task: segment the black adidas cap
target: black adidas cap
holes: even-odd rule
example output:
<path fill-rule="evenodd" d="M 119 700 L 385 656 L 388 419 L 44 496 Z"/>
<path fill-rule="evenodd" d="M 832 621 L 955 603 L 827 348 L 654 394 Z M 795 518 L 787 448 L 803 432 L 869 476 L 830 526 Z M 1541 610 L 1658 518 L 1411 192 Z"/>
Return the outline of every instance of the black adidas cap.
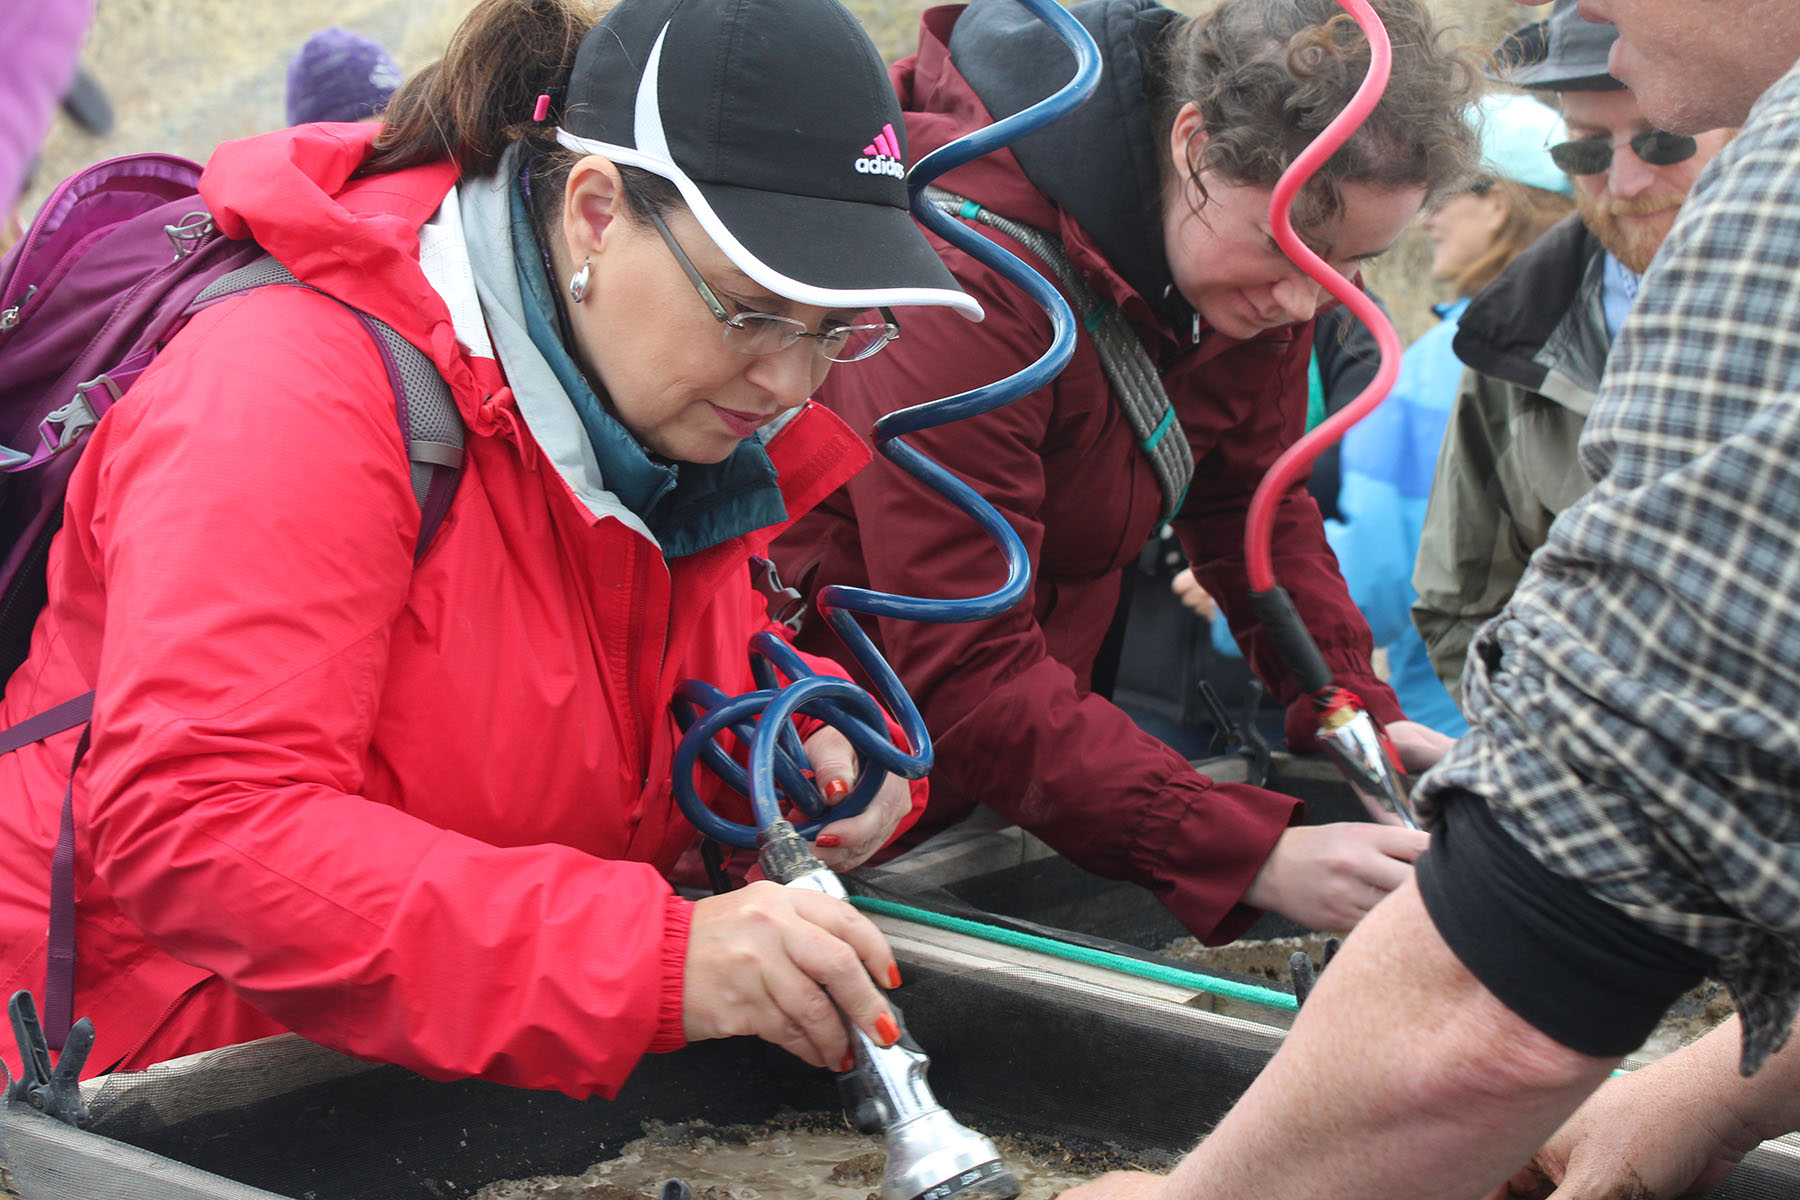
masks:
<path fill-rule="evenodd" d="M 1491 76 L 1496 80 L 1522 89 L 1557 91 L 1604 91 L 1624 89 L 1625 84 L 1607 72 L 1609 53 L 1619 31 L 1612 25 L 1586 22 L 1579 14 L 1576 0 L 1557 0 L 1550 17 L 1526 25 L 1506 36 L 1494 52 L 1497 68 Z"/>
<path fill-rule="evenodd" d="M 620 0 L 584 39 L 569 82 L 558 140 L 565 146 L 659 174 L 675 183 L 703 228 L 740 269 L 772 292 L 800 303 L 831 308 L 945 304 L 979 321 L 982 307 L 959 287 L 910 215 L 905 181 L 903 119 L 885 67 L 863 29 L 838 0 Z"/>

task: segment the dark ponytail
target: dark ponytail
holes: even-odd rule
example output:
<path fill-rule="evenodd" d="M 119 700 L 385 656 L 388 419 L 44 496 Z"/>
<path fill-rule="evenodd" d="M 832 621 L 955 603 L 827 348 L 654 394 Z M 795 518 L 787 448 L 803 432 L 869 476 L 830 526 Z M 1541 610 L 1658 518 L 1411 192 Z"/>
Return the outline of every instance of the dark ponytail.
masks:
<path fill-rule="evenodd" d="M 591 6 L 578 0 L 481 0 L 458 27 L 442 60 L 409 77 L 388 103 L 372 154 L 357 173 L 364 177 L 452 158 L 469 177 L 490 174 L 510 144 L 523 142 L 533 220 L 542 242 L 555 226 L 565 180 L 582 155 L 559 146 L 553 133 L 580 43 L 599 18 Z M 662 215 L 683 204 L 676 185 L 647 171 L 620 165 L 631 212 L 642 219 L 651 209 Z M 532 119 L 540 95 L 552 96 L 550 111 L 542 122 Z"/>
<path fill-rule="evenodd" d="M 580 41 L 598 19 L 592 7 L 581 0 L 481 0 L 457 28 L 442 60 L 409 77 L 388 102 L 372 155 L 358 174 L 373 175 L 451 158 L 469 176 L 490 174 L 509 145 L 523 139 L 545 150 L 556 146 L 550 134 L 558 112 L 541 124 L 532 119 L 539 95 L 560 96 L 569 79 Z"/>

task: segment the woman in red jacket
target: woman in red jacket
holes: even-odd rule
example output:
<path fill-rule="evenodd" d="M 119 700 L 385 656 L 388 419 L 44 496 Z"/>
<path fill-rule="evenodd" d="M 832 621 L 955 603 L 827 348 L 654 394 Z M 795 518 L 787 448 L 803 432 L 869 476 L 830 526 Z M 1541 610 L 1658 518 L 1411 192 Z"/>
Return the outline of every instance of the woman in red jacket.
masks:
<path fill-rule="evenodd" d="M 311 288 L 263 287 L 200 311 L 100 425 L 76 469 L 49 568 L 50 599 L 0 708 L 0 727 L 94 689 L 91 746 L 76 775 L 76 1010 L 98 1026 L 89 1070 L 136 1066 L 286 1029 L 365 1059 L 582 1095 L 615 1092 L 640 1056 L 702 1038 L 753 1033 L 835 1069 L 848 1047 L 834 1004 L 883 1044 L 898 1034 L 878 987 L 898 982 L 891 952 L 874 926 L 839 900 L 764 883 L 690 904 L 664 878 L 694 834 L 671 800 L 672 692 L 686 678 L 752 691 L 745 640 L 770 624 L 746 566 L 777 530 L 855 473 L 868 453 L 834 415 L 805 401 L 834 365 L 875 354 L 894 333 L 894 307 L 940 305 L 979 317 L 912 222 L 899 178 L 855 170 L 865 145 L 900 116 L 879 55 L 836 0 L 622 0 L 596 28 L 571 3 L 487 0 L 473 11 L 443 60 L 394 96 L 385 125 L 307 125 L 222 146 L 208 166 L 201 192 L 224 233 L 255 240 Z M 50 857 L 76 732 L 0 757 L 0 991 L 43 986 Z M 467 426 L 453 507 L 415 566 L 420 520 L 383 354 L 353 310 L 382 319 L 431 359 Z M 832 824 L 831 866 L 850 867 L 887 841 L 923 802 L 923 788 L 891 779 L 864 814 Z M 828 796 L 856 770 L 845 738 L 821 728 L 806 743 Z"/>
<path fill-rule="evenodd" d="M 1071 363 L 1052 384 L 993 413 L 908 438 L 995 502 L 1025 539 L 1035 571 L 1029 600 L 994 621 L 950 626 L 882 622 L 878 638 L 921 708 L 938 748 L 926 833 L 984 803 L 1097 874 L 1140 882 L 1205 941 L 1229 941 L 1270 908 L 1316 930 L 1346 930 L 1407 875 L 1424 835 L 1372 824 L 1298 826 L 1299 803 L 1266 790 L 1209 781 L 1089 687 L 1091 671 L 1117 605 L 1121 573 L 1160 522 L 1172 521 L 1204 586 L 1222 603 L 1251 664 L 1288 707 L 1289 745 L 1309 750 L 1313 717 L 1248 610 L 1243 555 L 1245 509 L 1263 473 L 1304 430 L 1312 318 L 1326 295 L 1284 256 L 1269 233 L 1269 195 L 1278 175 L 1345 105 L 1367 71 L 1367 41 L 1333 0 L 1228 0 L 1203 18 L 1183 18 L 1150 0 L 1091 0 L 1072 9 L 1100 45 L 1104 71 L 1095 96 L 1068 118 L 940 178 L 952 212 L 1051 276 L 1056 245 L 1090 296 L 1074 301 L 1084 327 Z M 1479 84 L 1474 64 L 1448 51 L 1417 0 L 1380 0 L 1395 52 L 1392 79 L 1379 109 L 1301 197 L 1295 224 L 1328 261 L 1345 273 L 1386 250 L 1427 200 L 1453 186 L 1471 165 L 1472 142 L 1459 113 Z M 809 593 L 834 582 L 933 597 L 980 594 L 1000 581 L 992 548 L 950 505 L 887 462 L 877 462 L 795 525 L 776 545 L 783 576 Z M 922 154 L 1038 100 L 1070 75 L 1074 61 L 1015 0 L 977 0 L 926 14 L 918 53 L 893 69 L 913 148 Z M 943 247 L 952 271 L 989 314 L 979 327 L 924 314 L 870 370 L 833 376 L 816 397 L 861 431 L 887 412 L 982 385 L 1030 363 L 1049 341 L 1044 314 L 976 259 Z M 1372 674 L 1370 632 L 1347 595 L 1303 480 L 1278 506 L 1275 566 L 1340 683 L 1359 693 L 1414 767 L 1433 760 L 1447 740 L 1404 719 L 1391 691 Z M 1148 376 L 1161 386 L 1115 385 L 1091 333 L 1108 329 L 1132 356 L 1121 377 Z M 801 645 L 828 647 L 829 630 L 809 626 Z"/>

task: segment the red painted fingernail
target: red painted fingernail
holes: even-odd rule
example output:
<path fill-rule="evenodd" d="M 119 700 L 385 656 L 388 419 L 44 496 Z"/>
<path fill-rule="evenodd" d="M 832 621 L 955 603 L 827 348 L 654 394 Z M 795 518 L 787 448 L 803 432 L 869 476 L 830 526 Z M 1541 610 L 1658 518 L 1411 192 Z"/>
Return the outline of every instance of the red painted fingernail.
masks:
<path fill-rule="evenodd" d="M 823 790 L 824 798 L 829 802 L 836 802 L 848 794 L 850 787 L 848 783 L 840 779 L 834 779 L 826 784 Z"/>
<path fill-rule="evenodd" d="M 884 1014 L 877 1019 L 875 1026 L 878 1042 L 885 1047 L 896 1043 L 901 1033 L 892 1015 Z"/>
<path fill-rule="evenodd" d="M 840 1074 L 849 1072 L 855 1067 L 855 1056 L 854 1051 L 847 1051 L 837 1070 Z"/>
<path fill-rule="evenodd" d="M 890 989 L 896 989 L 901 986 L 901 978 L 900 973 L 896 964 L 890 964 L 888 972 L 888 985 Z"/>
<path fill-rule="evenodd" d="M 841 844 L 841 840 L 837 835 L 821 834 L 815 840 L 815 846 L 822 848 L 836 848 Z"/>

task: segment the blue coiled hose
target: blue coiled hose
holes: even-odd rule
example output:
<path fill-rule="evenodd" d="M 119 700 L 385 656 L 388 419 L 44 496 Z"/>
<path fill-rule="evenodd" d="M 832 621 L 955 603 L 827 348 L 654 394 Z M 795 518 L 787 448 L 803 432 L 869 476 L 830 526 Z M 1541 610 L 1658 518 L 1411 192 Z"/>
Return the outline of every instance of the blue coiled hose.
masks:
<path fill-rule="evenodd" d="M 994 507 L 951 473 L 902 440 L 904 435 L 992 411 L 1048 384 L 1069 363 L 1076 341 L 1074 313 L 1055 287 L 1022 260 L 924 200 L 924 189 L 939 176 L 1058 119 L 1085 102 L 1100 80 L 1099 51 L 1089 33 L 1054 0 L 1017 0 L 1061 37 L 1076 56 L 1076 74 L 1061 90 L 1023 111 L 949 143 L 918 162 L 908 174 L 911 209 L 922 224 L 1023 289 L 1050 316 L 1053 343 L 1039 359 L 1011 376 L 967 392 L 891 413 L 875 423 L 872 439 L 881 454 L 949 499 L 992 537 L 1007 560 L 1007 580 L 989 595 L 963 599 L 931 599 L 838 585 L 821 588 L 816 604 L 897 722 L 910 749 L 891 740 L 881 709 L 864 689 L 844 679 L 815 674 L 784 639 L 764 631 L 750 639 L 750 660 L 758 690 L 734 698 L 701 681 L 687 680 L 677 688 L 673 711 L 684 732 L 673 758 L 674 794 L 684 814 L 705 835 L 735 847 L 755 847 L 758 831 L 784 819 L 783 800 L 808 817 L 796 829 L 810 839 L 826 824 L 862 812 L 891 773 L 913 780 L 929 773 L 934 751 L 924 721 L 893 669 L 855 619 L 857 614 L 941 623 L 980 621 L 998 615 L 1025 598 L 1031 569 L 1023 541 Z M 855 748 L 863 771 L 851 793 L 829 810 L 804 768 L 806 760 L 791 718 L 803 711 L 837 728 Z M 751 801 L 756 827 L 726 821 L 705 806 L 694 787 L 694 769 L 699 760 Z M 715 739 L 728 728 L 749 748 L 747 771 Z"/>

